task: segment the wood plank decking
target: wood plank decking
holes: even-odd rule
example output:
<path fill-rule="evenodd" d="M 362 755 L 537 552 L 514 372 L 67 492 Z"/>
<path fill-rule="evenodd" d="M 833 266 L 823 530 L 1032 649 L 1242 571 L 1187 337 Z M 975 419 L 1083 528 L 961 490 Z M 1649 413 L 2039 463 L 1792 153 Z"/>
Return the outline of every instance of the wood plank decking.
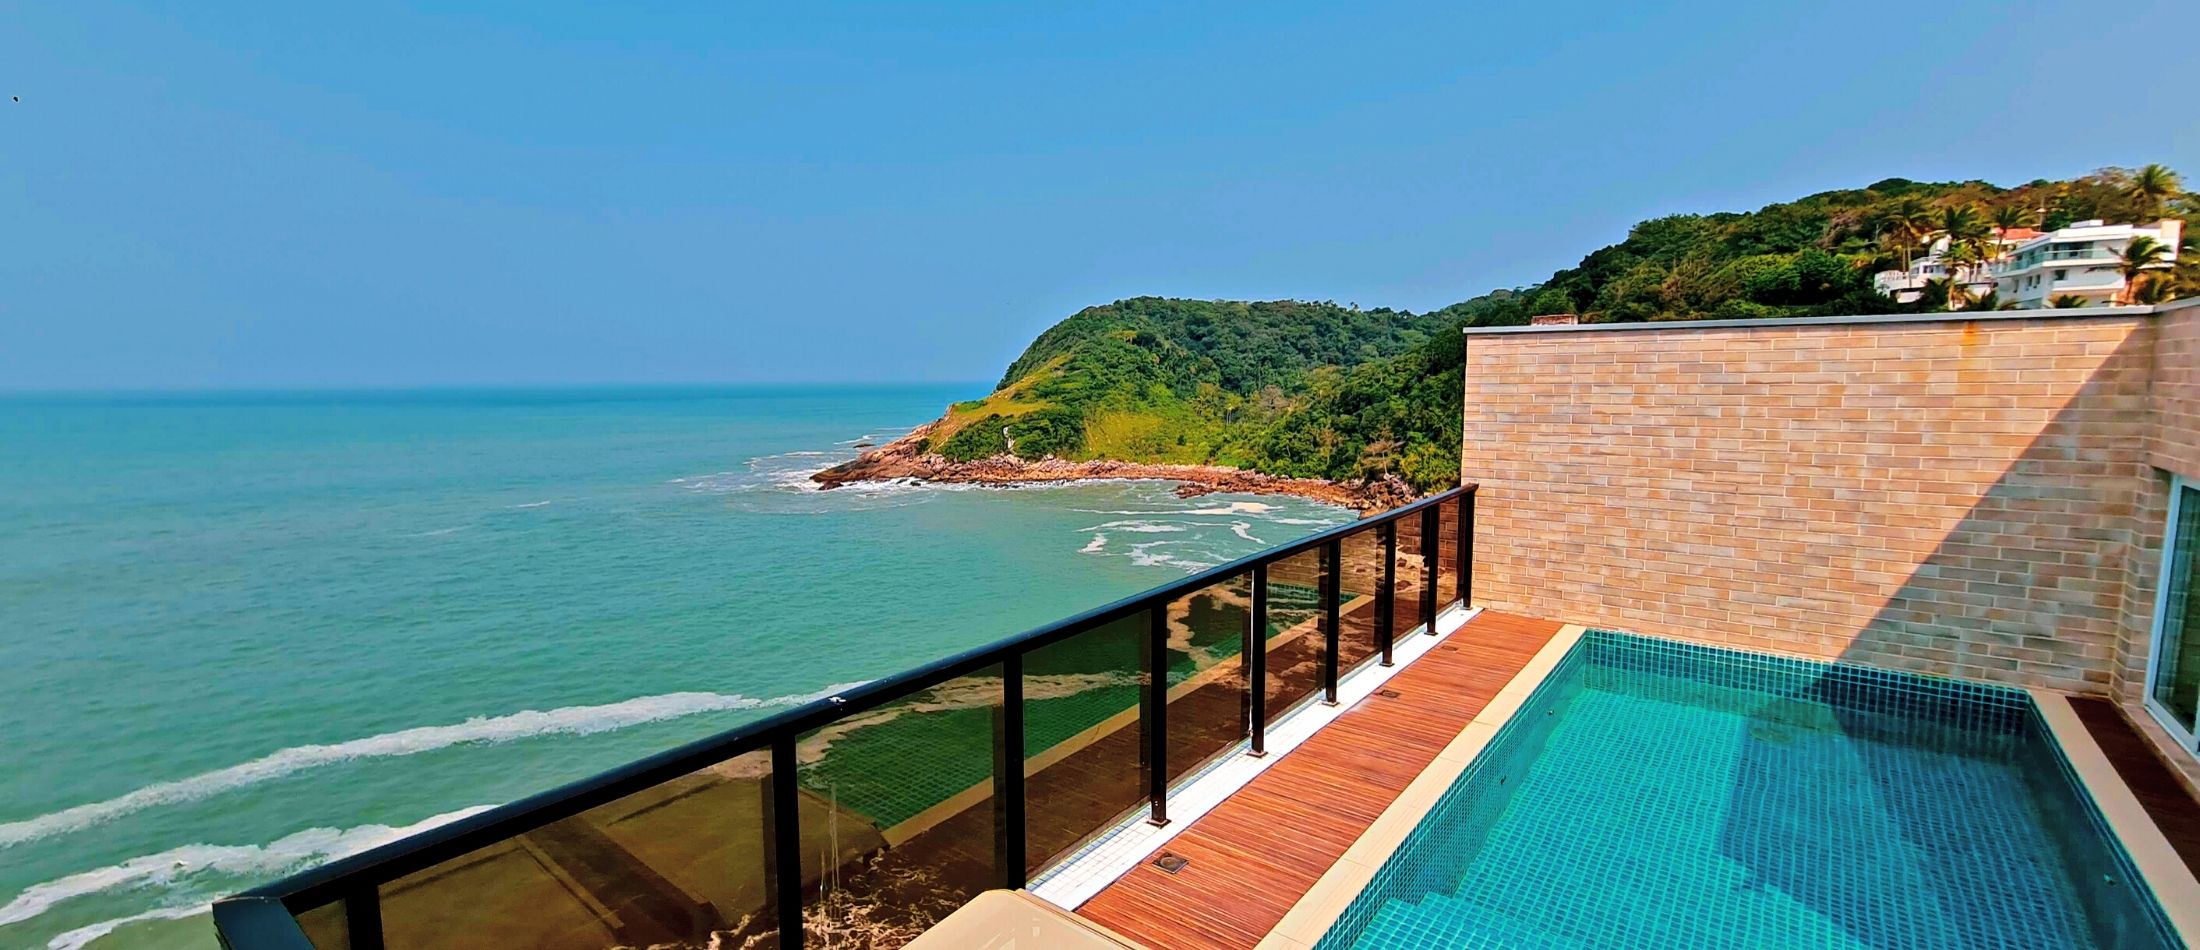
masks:
<path fill-rule="evenodd" d="M 2129 722 L 2115 703 L 2099 697 L 2071 697 L 2071 706 L 2108 759 L 2190 870 L 2200 877 L 2200 804 L 2158 756 L 2150 742 Z"/>
<path fill-rule="evenodd" d="M 1431 652 L 1398 673 L 1381 692 L 1361 702 L 1167 843 L 1165 850 L 1191 860 L 1174 876 L 1152 866 L 1153 855 L 1079 908 L 1077 913 L 1157 950 L 1253 947 L 1415 778 L 1561 627 L 1559 623 L 1485 611 Z"/>

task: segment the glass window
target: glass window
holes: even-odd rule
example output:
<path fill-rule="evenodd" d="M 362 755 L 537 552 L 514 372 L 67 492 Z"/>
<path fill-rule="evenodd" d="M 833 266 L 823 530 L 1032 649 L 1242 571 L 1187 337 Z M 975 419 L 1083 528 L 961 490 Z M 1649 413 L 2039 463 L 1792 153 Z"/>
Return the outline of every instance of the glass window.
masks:
<path fill-rule="evenodd" d="M 2173 512 L 2167 542 L 2169 546 L 2163 606 L 2157 625 L 2155 661 L 2151 691 L 2152 699 L 2189 733 L 2194 733 L 2196 712 L 2200 712 L 2200 489 L 2179 480 L 2174 490 Z"/>

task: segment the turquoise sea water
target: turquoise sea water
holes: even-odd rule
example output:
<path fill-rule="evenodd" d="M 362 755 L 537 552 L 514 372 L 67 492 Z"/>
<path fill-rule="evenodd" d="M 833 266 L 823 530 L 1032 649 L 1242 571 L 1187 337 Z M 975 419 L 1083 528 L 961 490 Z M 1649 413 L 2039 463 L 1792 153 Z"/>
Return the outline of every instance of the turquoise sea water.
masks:
<path fill-rule="evenodd" d="M 853 442 L 891 437 L 983 385 L 911 387 L 256 394 L 0 398 L 0 724 L 0 947 L 212 947 L 202 907 L 210 898 L 448 817 L 522 796 L 747 720 L 833 687 L 896 672 L 1347 519 L 1350 513 L 1293 499 L 1222 495 L 1182 501 L 1157 482 L 1003 490 L 888 485 L 815 492 L 804 476 L 854 452 Z"/>

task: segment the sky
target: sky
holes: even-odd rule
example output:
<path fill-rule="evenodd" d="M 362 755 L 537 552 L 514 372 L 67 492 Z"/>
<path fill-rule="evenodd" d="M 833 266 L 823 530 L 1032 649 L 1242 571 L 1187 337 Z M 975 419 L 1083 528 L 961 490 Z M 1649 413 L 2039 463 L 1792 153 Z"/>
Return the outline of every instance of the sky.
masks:
<path fill-rule="evenodd" d="M 2200 33 L 2200 5 L 2188 2 L 1847 4 L 1711 3 L 1045 3 L 259 4 L 0 3 L 0 390 L 992 380 L 1038 331 L 1082 307 L 1136 295 L 1313 299 L 1422 310 L 1541 279 L 1657 214 L 1743 209 L 1892 176 L 2017 182 L 2160 160 L 2200 180 L 2200 117 L 2189 38 Z"/>

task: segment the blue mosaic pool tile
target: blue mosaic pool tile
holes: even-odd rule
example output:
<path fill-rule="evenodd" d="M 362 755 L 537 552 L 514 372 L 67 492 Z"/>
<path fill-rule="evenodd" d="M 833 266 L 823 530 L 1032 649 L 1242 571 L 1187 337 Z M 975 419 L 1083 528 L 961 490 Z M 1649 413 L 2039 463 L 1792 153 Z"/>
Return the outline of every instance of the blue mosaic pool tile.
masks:
<path fill-rule="evenodd" d="M 1817 663 L 1594 631 L 1585 636 L 1388 861 L 1318 947 L 1591 947 L 2154 948 L 2170 946 L 2167 927 L 2021 691 L 1837 664 Z"/>

